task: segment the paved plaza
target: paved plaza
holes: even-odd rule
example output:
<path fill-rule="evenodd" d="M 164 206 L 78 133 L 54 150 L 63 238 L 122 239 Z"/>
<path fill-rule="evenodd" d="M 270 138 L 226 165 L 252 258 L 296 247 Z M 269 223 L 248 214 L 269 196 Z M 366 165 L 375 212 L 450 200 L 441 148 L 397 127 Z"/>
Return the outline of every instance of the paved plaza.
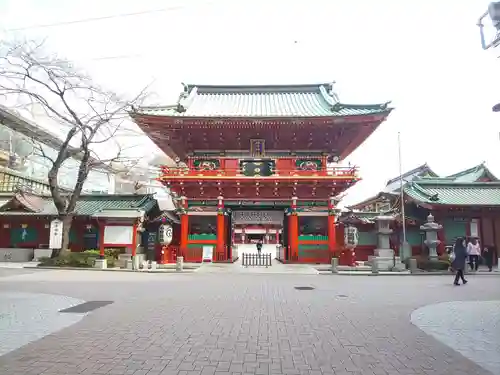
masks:
<path fill-rule="evenodd" d="M 0 270 L 0 338 L 11 345 L 0 358 L 0 373 L 9 375 L 98 374 L 156 375 L 163 374 L 252 374 L 421 375 L 483 375 L 500 374 L 496 361 L 499 349 L 500 331 L 500 276 L 470 276 L 470 284 L 454 288 L 448 276 L 403 277 L 395 276 L 359 277 L 306 274 L 230 274 L 218 273 L 155 274 L 145 273 L 48 270 Z M 112 303 L 89 312 L 58 312 L 83 301 L 107 301 Z"/>

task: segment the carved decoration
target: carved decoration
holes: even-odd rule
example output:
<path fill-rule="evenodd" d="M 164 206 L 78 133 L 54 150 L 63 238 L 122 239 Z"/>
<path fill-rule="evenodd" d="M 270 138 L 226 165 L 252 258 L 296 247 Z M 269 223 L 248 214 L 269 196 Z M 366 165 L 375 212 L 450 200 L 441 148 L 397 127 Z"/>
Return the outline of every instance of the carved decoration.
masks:
<path fill-rule="evenodd" d="M 296 169 L 303 171 L 317 171 L 321 169 L 323 164 L 321 160 L 319 159 L 299 159 L 295 161 L 296 167 Z"/>
<path fill-rule="evenodd" d="M 196 160 L 192 163 L 197 171 L 212 171 L 216 170 L 220 168 L 220 161 L 217 159 L 204 159 L 200 160 Z"/>

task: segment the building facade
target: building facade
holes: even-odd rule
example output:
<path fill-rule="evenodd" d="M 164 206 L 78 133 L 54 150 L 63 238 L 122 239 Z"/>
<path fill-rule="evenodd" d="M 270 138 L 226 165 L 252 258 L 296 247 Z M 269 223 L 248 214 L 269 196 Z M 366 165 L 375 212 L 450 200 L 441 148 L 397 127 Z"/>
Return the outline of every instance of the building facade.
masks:
<path fill-rule="evenodd" d="M 277 252 L 277 258 L 284 262 L 328 263 L 339 249 L 336 219 L 338 196 L 360 179 L 355 167 L 341 167 L 339 163 L 361 144 L 387 117 L 391 111 L 387 103 L 371 105 L 351 105 L 340 102 L 331 83 L 312 85 L 266 86 L 218 86 L 186 85 L 177 104 L 164 107 L 146 107 L 138 109 L 132 116 L 139 126 L 177 165 L 163 168 L 161 180 L 176 198 L 180 216 L 180 224 L 173 229 L 179 232 L 178 252 L 188 261 L 200 261 L 207 258 L 214 261 L 232 261 L 242 252 L 252 252 L 257 241 L 263 241 L 263 251 Z"/>
<path fill-rule="evenodd" d="M 46 131 L 30 121 L 23 118 L 7 108 L 0 106 L 0 166 L 11 169 L 15 172 L 21 173 L 29 179 L 47 181 L 47 176 L 51 166 L 50 158 L 55 158 L 62 143 L 58 137 Z M 83 191 L 89 193 L 115 193 L 115 173 L 108 168 L 90 170 Z M 72 189 L 77 178 L 79 159 L 69 158 L 62 166 L 59 175 L 59 182 L 62 188 Z"/>

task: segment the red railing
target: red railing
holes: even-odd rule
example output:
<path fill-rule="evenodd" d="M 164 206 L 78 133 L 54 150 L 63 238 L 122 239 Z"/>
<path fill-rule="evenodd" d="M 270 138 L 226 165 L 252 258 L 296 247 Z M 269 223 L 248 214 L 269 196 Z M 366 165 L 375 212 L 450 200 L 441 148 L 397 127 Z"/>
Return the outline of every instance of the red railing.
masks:
<path fill-rule="evenodd" d="M 181 167 L 162 167 L 162 177 L 196 177 L 219 176 L 223 178 L 226 177 L 254 177 L 270 178 L 310 176 L 348 177 L 356 178 L 358 175 L 358 169 L 355 167 L 344 167 L 324 168 L 315 170 L 280 169 L 275 169 L 272 174 L 266 175 L 259 175 L 257 174 L 245 176 L 241 168 L 233 169 L 229 168 L 213 170 L 200 170 L 195 168 Z"/>

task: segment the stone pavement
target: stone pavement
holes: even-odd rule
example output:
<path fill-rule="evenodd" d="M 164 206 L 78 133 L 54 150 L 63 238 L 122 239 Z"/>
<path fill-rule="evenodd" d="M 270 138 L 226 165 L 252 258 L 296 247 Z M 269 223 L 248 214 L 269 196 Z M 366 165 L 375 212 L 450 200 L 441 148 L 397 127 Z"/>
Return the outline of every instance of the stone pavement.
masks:
<path fill-rule="evenodd" d="M 148 375 L 265 374 L 418 375 L 492 375 L 489 371 L 473 358 L 469 359 L 411 323 L 410 318 L 413 311 L 424 306 L 455 301 L 500 300 L 497 278 L 471 277 L 469 285 L 457 288 L 451 285 L 452 280 L 442 276 L 414 277 L 331 277 L 315 275 L 263 274 L 157 274 L 78 271 L 47 271 L 0 277 L 0 290 L 63 295 L 83 300 L 110 300 L 115 302 L 92 312 L 77 323 L 0 357 L 0 374 L 18 375 L 93 374 Z M 465 319 L 458 310 L 452 310 L 453 319 Z M 310 287 L 312 290 L 297 290 L 296 287 Z"/>
<path fill-rule="evenodd" d="M 313 266 L 306 264 L 284 264 L 274 259 L 272 261 L 272 266 L 266 268 L 265 266 L 255 266 L 243 267 L 241 259 L 234 263 L 205 263 L 195 272 L 202 273 L 232 273 L 271 274 L 297 274 L 316 275 L 320 273 Z"/>
<path fill-rule="evenodd" d="M 466 357 L 480 364 L 494 374 L 500 374 L 500 318 L 500 301 L 455 301 L 426 306 L 414 311 L 411 317 L 412 322 L 428 334 L 433 336 L 440 341 L 456 350 Z"/>
<path fill-rule="evenodd" d="M 0 356 L 36 340 L 37 340 L 77 322 L 83 318 L 84 314 L 61 314 L 57 311 L 82 303 L 84 301 L 69 297 L 44 294 L 23 293 L 17 292 L 0 292 Z"/>

